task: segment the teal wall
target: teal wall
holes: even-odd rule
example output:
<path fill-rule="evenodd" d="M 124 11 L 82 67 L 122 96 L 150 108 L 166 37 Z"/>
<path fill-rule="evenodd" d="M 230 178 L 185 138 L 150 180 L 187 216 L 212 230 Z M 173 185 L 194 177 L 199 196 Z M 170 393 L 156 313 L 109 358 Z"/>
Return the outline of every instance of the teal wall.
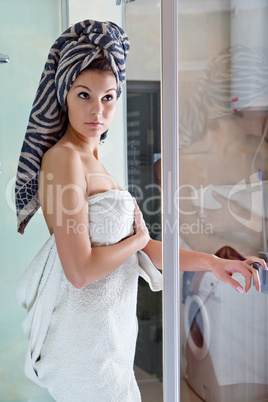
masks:
<path fill-rule="evenodd" d="M 17 281 L 31 260 L 49 235 L 41 214 L 36 215 L 29 224 L 24 235 L 17 234 L 16 216 L 14 206 L 14 183 L 18 159 L 31 107 L 41 74 L 45 62 L 51 45 L 61 32 L 61 21 L 60 0 L 0 0 L 0 53 L 7 54 L 10 60 L 9 64 L 0 64 L 0 203 L 0 355 L 0 402 L 13 401 L 51 401 L 45 391 L 36 386 L 24 376 L 24 360 L 27 343 L 26 338 L 21 328 L 21 322 L 26 313 L 17 303 L 15 297 L 15 289 Z"/>

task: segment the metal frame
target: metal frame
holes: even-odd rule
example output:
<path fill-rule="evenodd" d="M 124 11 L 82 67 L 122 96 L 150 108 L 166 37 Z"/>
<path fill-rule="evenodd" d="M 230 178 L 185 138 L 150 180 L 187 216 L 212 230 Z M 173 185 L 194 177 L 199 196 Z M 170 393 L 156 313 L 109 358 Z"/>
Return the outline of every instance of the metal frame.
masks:
<path fill-rule="evenodd" d="M 62 32 L 69 28 L 69 4 L 68 0 L 61 0 L 61 18 Z"/>
<path fill-rule="evenodd" d="M 178 136 L 179 130 L 178 111 L 178 17 L 177 0 L 162 0 L 161 11 L 161 33 L 162 55 L 162 82 L 161 89 L 162 111 L 162 183 L 163 183 L 162 204 L 163 267 L 164 277 L 163 299 L 164 337 L 164 355 L 163 359 L 164 369 L 164 402 L 180 402 L 180 312 L 179 308 L 180 304 L 179 289 L 179 254 L 178 235 L 179 231 L 178 210 L 176 199 L 178 187 Z"/>

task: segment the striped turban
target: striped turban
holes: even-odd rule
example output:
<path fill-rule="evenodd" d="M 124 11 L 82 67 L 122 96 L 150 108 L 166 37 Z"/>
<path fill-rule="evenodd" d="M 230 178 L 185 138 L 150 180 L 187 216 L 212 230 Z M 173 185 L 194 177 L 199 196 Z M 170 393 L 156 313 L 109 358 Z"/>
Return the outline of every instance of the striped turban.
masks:
<path fill-rule="evenodd" d="M 122 29 L 112 22 L 101 22 L 90 20 L 85 20 L 70 27 L 56 40 L 51 49 L 43 71 L 31 112 L 28 125 L 19 160 L 17 174 L 15 190 L 15 196 L 18 225 L 18 232 L 23 233 L 28 222 L 40 206 L 38 191 L 39 183 L 39 176 L 42 158 L 45 152 L 59 140 L 65 132 L 68 121 L 66 103 L 66 98 L 72 84 L 79 74 L 94 60 L 104 56 L 109 61 L 117 82 L 118 88 L 117 98 L 120 96 L 125 78 L 125 66 L 126 56 L 129 50 L 129 42 L 127 36 Z M 106 132 L 102 134 L 101 139 L 106 139 Z"/>

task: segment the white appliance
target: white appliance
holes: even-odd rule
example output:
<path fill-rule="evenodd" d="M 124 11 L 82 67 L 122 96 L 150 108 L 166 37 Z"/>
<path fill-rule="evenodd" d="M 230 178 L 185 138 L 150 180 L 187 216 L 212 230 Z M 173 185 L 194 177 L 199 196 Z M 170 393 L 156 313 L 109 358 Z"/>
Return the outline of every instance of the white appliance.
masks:
<path fill-rule="evenodd" d="M 185 377 L 188 384 L 205 402 L 263 402 L 268 401 L 268 295 L 264 293 L 258 293 L 254 285 L 248 294 L 240 294 L 227 285 L 217 280 L 213 274 L 208 273 L 195 273 L 193 278 L 186 276 L 183 281 L 188 290 L 184 291 L 184 306 L 183 311 L 185 338 L 183 349 L 183 354 L 185 361 Z M 237 275 L 233 276 L 244 286 L 242 276 Z"/>

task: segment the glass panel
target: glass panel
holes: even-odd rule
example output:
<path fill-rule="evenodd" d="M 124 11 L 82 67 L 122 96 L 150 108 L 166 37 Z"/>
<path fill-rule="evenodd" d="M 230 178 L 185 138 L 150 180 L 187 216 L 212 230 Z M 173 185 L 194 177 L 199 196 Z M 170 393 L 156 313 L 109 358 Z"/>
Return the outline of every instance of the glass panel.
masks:
<path fill-rule="evenodd" d="M 161 241 L 161 153 L 160 130 L 160 0 L 146 0 L 141 2 L 131 2 L 126 5 L 126 14 L 125 27 L 130 40 L 131 48 L 128 59 L 127 68 L 127 144 L 128 166 L 128 189 L 136 198 L 152 238 Z M 135 371 L 143 402 L 157 401 L 163 401 L 162 380 L 162 292 L 152 292 L 145 281 L 141 277 L 139 281 L 138 302 L 137 311 L 138 315 L 139 329 L 135 361 Z"/>
<path fill-rule="evenodd" d="M 21 328 L 21 322 L 25 314 L 15 300 L 15 288 L 19 278 L 35 254 L 40 248 L 48 234 L 43 217 L 38 213 L 31 222 L 31 229 L 22 236 L 16 233 L 16 218 L 14 200 L 14 183 L 18 159 L 28 120 L 29 115 L 36 90 L 50 46 L 61 31 L 60 11 L 60 1 L 50 0 L 45 1 L 41 0 L 0 0 L 0 53 L 8 56 L 10 63 L 0 63 L 0 118 L 1 186 L 0 210 L 1 232 L 1 263 L 0 296 L 1 311 L 0 316 L 0 378 L 0 400 L 5 401 L 50 401 L 46 392 L 27 379 L 24 374 L 24 363 L 28 342 Z"/>
<path fill-rule="evenodd" d="M 127 59 L 126 105 L 127 125 L 126 129 L 121 125 L 125 120 L 125 113 L 124 104 L 120 98 L 117 110 L 117 119 L 109 132 L 109 137 L 102 151 L 101 157 L 104 164 L 121 186 L 127 188 L 136 199 L 143 214 L 152 239 L 161 240 L 161 199 L 160 195 L 161 175 L 160 113 L 160 0 L 148 0 L 141 2 L 129 2 L 126 6 L 118 7 L 110 0 L 104 0 L 96 2 L 85 0 L 69 1 L 70 22 L 74 23 L 88 16 L 93 19 L 110 20 L 124 27 L 130 40 L 130 52 Z M 137 311 L 139 327 L 135 360 L 135 373 L 142 397 L 143 402 L 155 401 L 163 401 L 162 382 L 162 292 L 153 293 L 144 280 L 140 277 L 139 284 Z"/>
<path fill-rule="evenodd" d="M 268 34 L 267 30 L 268 6 L 267 1 L 195 1 L 179 0 L 178 26 L 179 30 L 179 62 L 180 174 L 180 247 L 214 254 L 231 259 L 242 259 L 248 256 L 261 254 L 266 260 L 267 256 L 268 171 L 267 159 L 268 151 Z M 268 298 L 267 274 L 261 270 L 262 292 L 258 293 L 253 286 L 248 294 L 239 294 L 207 273 L 184 272 L 182 283 L 182 337 L 181 346 L 182 388 L 181 401 L 246 402 L 268 400 L 268 320 L 267 316 Z M 237 280 L 243 284 L 243 279 L 237 274 Z"/>
<path fill-rule="evenodd" d="M 118 101 L 116 117 L 101 152 L 100 158 L 109 172 L 122 187 L 126 188 L 136 197 L 143 214 L 151 235 L 152 239 L 161 239 L 161 233 L 160 170 L 160 41 L 160 4 L 156 1 L 145 2 L 141 5 L 135 2 L 126 5 L 116 6 L 116 1 L 102 0 L 97 2 L 85 0 L 73 1 L 69 0 L 70 24 L 86 18 L 94 19 L 103 21 L 110 20 L 124 27 L 130 40 L 130 52 L 127 59 L 127 84 L 125 90 L 126 98 L 122 97 Z M 142 397 L 143 402 L 162 401 L 162 317 L 161 310 L 162 297 L 161 292 L 152 292 L 145 281 L 140 277 L 139 284 L 137 311 L 139 326 L 135 360 L 135 373 Z M 148 59 L 148 64 L 138 63 L 149 50 L 152 57 Z M 144 41 L 144 35 L 140 36 L 141 29 L 148 34 Z M 127 125 L 125 129 L 124 124 L 127 119 Z"/>

